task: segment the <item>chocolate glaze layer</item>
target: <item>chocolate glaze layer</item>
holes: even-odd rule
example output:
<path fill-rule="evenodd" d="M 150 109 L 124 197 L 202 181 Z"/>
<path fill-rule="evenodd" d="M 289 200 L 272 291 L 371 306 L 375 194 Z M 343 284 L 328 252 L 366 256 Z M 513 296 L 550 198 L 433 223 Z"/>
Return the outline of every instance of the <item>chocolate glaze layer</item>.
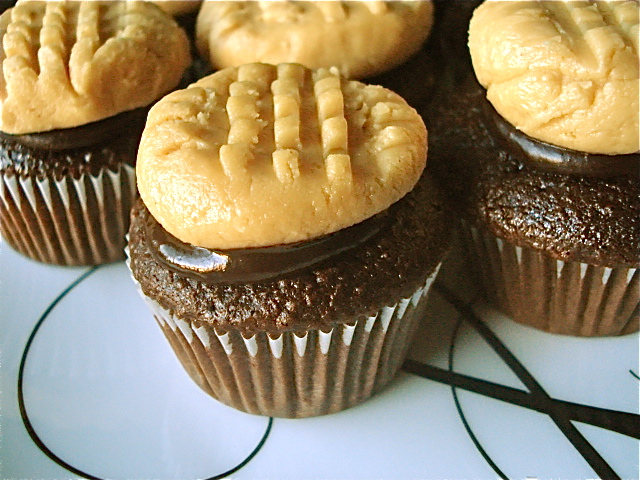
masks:
<path fill-rule="evenodd" d="M 485 113 L 486 93 L 477 82 L 468 62 L 468 68 L 464 74 L 456 66 L 455 75 L 445 72 L 433 102 L 422 112 L 429 131 L 429 168 L 438 179 L 458 212 L 466 221 L 486 229 L 509 242 L 543 251 L 557 259 L 583 262 L 599 266 L 640 266 L 640 181 L 638 177 L 621 175 L 607 178 L 554 172 L 542 169 L 502 146 L 487 124 Z"/>
<path fill-rule="evenodd" d="M 527 163 L 533 168 L 564 174 L 601 177 L 630 176 L 640 177 L 640 154 L 611 155 L 587 153 L 555 146 L 532 138 L 515 128 L 500 115 L 495 110 L 489 102 L 485 101 L 486 124 L 501 146 L 512 155 Z"/>
<path fill-rule="evenodd" d="M 409 296 L 418 288 L 441 261 L 450 243 L 450 216 L 440 192 L 428 177 L 423 177 L 415 189 L 396 204 L 397 209 L 389 215 L 389 224 L 356 247 L 275 278 L 242 283 L 220 282 L 205 282 L 168 268 L 158 261 L 152 250 L 146 229 L 149 213 L 140 200 L 134 207 L 129 237 L 130 266 L 144 293 L 177 316 L 198 326 L 205 323 L 214 325 L 219 334 L 234 328 L 248 336 L 260 331 L 276 334 L 285 331 L 300 331 L 308 329 L 330 328 L 338 323 L 350 322 L 372 315 L 383 306 L 393 304 L 403 297 Z"/>
<path fill-rule="evenodd" d="M 385 211 L 365 221 L 334 233 L 311 240 L 276 246 L 222 250 L 217 250 L 194 246 L 183 242 L 166 231 L 152 216 L 148 215 L 144 233 L 149 240 L 149 248 L 157 261 L 172 270 L 198 280 L 209 282 L 239 283 L 278 278 L 286 274 L 317 263 L 357 247 L 380 231 L 389 222 L 390 211 Z"/>
<path fill-rule="evenodd" d="M 4 175 L 33 176 L 37 178 L 53 178 L 60 179 L 68 175 L 76 179 L 85 173 L 95 175 L 101 170 L 106 168 L 114 170 L 123 163 L 134 166 L 139 142 L 146 117 L 147 107 L 112 117 L 108 119 L 83 126 L 38 134 L 20 135 L 10 135 L 0 132 L 0 172 Z"/>
<path fill-rule="evenodd" d="M 76 149 L 107 142 L 115 138 L 125 135 L 127 132 L 141 130 L 144 126 L 149 107 L 142 107 L 134 110 L 123 112 L 114 116 L 76 127 L 35 133 L 14 135 L 0 131 L 0 139 L 8 143 L 17 143 L 35 149 L 56 151 Z"/>

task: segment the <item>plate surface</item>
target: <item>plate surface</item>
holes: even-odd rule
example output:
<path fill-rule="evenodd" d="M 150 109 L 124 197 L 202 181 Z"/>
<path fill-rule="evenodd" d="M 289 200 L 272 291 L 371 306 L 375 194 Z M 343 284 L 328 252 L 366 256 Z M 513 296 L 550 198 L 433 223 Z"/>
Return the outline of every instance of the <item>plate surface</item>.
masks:
<path fill-rule="evenodd" d="M 271 419 L 240 413 L 208 397 L 186 376 L 136 290 L 123 263 L 91 268 L 50 267 L 25 259 L 0 242 L 0 478 L 194 479 L 199 478 L 270 479 L 365 479 L 624 478 L 639 478 L 639 334 L 619 338 L 583 339 L 549 335 L 514 323 L 475 298 L 472 287 L 457 288 L 467 277 L 457 264 L 447 265 L 431 293 L 429 312 L 412 348 L 409 361 L 390 387 L 369 401 L 347 411 L 323 417 L 297 420 Z"/>

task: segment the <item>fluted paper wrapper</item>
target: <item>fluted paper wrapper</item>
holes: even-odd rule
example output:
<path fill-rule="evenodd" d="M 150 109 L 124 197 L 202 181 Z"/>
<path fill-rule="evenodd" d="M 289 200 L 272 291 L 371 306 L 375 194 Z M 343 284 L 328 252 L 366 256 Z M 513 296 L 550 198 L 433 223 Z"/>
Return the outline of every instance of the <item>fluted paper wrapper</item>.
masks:
<path fill-rule="evenodd" d="M 638 331 L 640 318 L 640 275 L 637 268 L 594 266 L 586 263 L 562 261 L 534 249 L 511 244 L 482 229 L 463 224 L 461 231 L 462 241 L 470 264 L 490 301 L 513 320 L 548 332 L 576 336 L 615 336 Z"/>
<path fill-rule="evenodd" d="M 0 232 L 10 246 L 24 255 L 41 262 L 60 265 L 95 265 L 124 259 L 125 236 L 128 230 L 130 209 L 137 194 L 134 168 L 122 163 L 116 170 L 103 169 L 96 175 L 84 174 L 75 179 L 68 176 L 61 179 L 26 177 L 4 174 L 2 178 L 0 197 Z"/>
<path fill-rule="evenodd" d="M 382 309 L 373 316 L 338 325 L 327 331 L 313 330 L 302 332 L 286 332 L 274 337 L 262 332 L 246 338 L 236 330 L 220 334 L 213 327 L 205 325 L 197 328 L 173 315 L 150 298 L 142 294 L 178 358 L 193 380 L 208 394 L 227 405 L 249 413 L 268 416 L 296 418 L 322 415 L 340 411 L 366 400 L 390 382 L 400 367 L 422 314 L 427 293 L 436 273 L 430 276 L 425 285 L 408 298 L 404 298 L 394 305 Z"/>

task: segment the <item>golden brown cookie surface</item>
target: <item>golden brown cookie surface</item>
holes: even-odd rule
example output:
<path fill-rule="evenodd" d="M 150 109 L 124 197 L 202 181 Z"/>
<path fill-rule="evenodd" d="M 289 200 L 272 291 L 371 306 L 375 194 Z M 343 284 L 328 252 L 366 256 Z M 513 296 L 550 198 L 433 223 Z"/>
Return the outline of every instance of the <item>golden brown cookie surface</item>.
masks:
<path fill-rule="evenodd" d="M 482 4 L 475 12 L 470 25 L 469 45 L 478 81 L 487 89 L 487 97 L 501 115 L 517 128 L 532 137 L 558 146 L 592 153 L 621 154 L 639 151 L 638 97 L 639 93 L 638 24 L 640 10 L 637 1 L 488 1 Z"/>
<path fill-rule="evenodd" d="M 205 1 L 200 11 L 196 28 L 197 45 L 201 55 L 218 69 L 252 62 L 281 63 L 294 62 L 313 68 L 337 66 L 343 75 L 353 78 L 364 78 L 386 71 L 402 63 L 418 50 L 429 34 L 433 19 L 433 6 L 431 1 L 291 1 L 261 2 Z"/>
<path fill-rule="evenodd" d="M 15 134 L 39 132 L 76 126 L 88 123 L 149 104 L 177 85 L 190 60 L 189 48 L 186 36 L 169 15 L 150 3 L 132 1 L 126 2 L 54 2 L 22 1 L 0 17 L 0 34 L 3 44 L 0 54 L 3 75 L 0 75 L 1 131 Z"/>
<path fill-rule="evenodd" d="M 296 64 L 249 64 L 234 68 L 228 68 L 202 79 L 187 89 L 171 93 L 151 108 L 139 150 L 137 172 L 139 189 L 146 206 L 167 231 L 185 242 L 204 247 L 225 249 L 283 244 L 311 239 L 357 223 L 385 209 L 412 189 L 423 170 L 426 160 L 426 130 L 422 119 L 401 97 L 386 89 L 343 79 L 334 71 L 323 69 L 313 71 Z"/>

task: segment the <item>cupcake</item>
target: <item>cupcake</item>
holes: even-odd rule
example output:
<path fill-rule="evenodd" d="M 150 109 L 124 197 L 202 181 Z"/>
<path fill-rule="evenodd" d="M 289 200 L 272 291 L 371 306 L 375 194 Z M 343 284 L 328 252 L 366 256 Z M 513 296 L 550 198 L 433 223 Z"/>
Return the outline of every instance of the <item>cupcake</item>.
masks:
<path fill-rule="evenodd" d="M 289 1 L 267 2 L 204 1 L 199 13 L 196 26 L 196 44 L 201 57 L 207 60 L 214 70 L 254 62 L 264 62 L 274 64 L 292 62 L 302 64 L 310 68 L 322 68 L 337 67 L 343 76 L 382 85 L 395 91 L 416 108 L 427 98 L 437 70 L 435 53 L 427 41 L 434 21 L 433 1 L 313 1 L 303 2 Z"/>
<path fill-rule="evenodd" d="M 517 322 L 549 332 L 577 336 L 612 336 L 639 330 L 640 199 L 640 165 L 638 127 L 638 3 L 629 1 L 586 4 L 575 2 L 486 2 L 476 9 L 470 22 L 468 43 L 473 69 L 470 76 L 449 85 L 450 96 L 442 95 L 440 104 L 427 111 L 439 123 L 431 132 L 434 173 L 445 185 L 462 219 L 462 238 L 472 267 L 489 300 Z"/>
<path fill-rule="evenodd" d="M 150 111 L 138 154 L 137 175 L 141 197 L 132 210 L 128 251 L 131 274 L 183 367 L 203 390 L 223 403 L 249 413 L 282 417 L 308 417 L 338 412 L 366 400 L 390 382 L 400 365 L 423 312 L 426 295 L 448 246 L 448 217 L 441 194 L 425 174 L 427 131 L 419 115 L 400 96 L 384 88 L 342 78 L 335 69 L 312 70 L 297 64 L 247 64 L 223 69 L 163 98 Z"/>
<path fill-rule="evenodd" d="M 57 265 L 86 265 L 122 260 L 130 209 L 137 194 L 134 168 L 137 148 L 148 108 L 153 102 L 177 86 L 189 61 L 189 48 L 186 36 L 169 15 L 153 4 L 142 2 L 42 2 L 24 1 L 5 11 L 0 18 L 2 76 L 0 82 L 0 173 L 2 184 L 0 207 L 0 233 L 9 246 L 32 259 Z"/>

